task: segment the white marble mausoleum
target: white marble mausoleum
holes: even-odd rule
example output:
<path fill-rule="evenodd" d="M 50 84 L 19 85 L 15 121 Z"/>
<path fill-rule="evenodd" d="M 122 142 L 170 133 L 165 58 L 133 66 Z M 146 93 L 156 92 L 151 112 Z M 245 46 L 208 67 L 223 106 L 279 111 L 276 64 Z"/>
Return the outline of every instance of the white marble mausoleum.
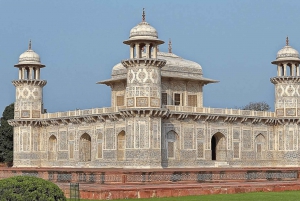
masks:
<path fill-rule="evenodd" d="M 203 105 L 203 87 L 207 84 L 219 82 L 203 76 L 202 68 L 198 63 L 187 60 L 173 53 L 169 44 L 169 52 L 160 52 L 157 47 L 165 42 L 158 38 L 157 30 L 146 22 L 144 13 L 142 22 L 131 29 L 129 38 L 122 43 L 129 46 L 129 57 L 113 67 L 111 78 L 97 83 L 108 85 L 111 89 L 111 108 L 99 108 L 52 113 L 46 113 L 43 104 L 43 88 L 48 82 L 41 79 L 41 70 L 46 66 L 41 63 L 39 55 L 32 50 L 30 44 L 28 50 L 19 56 L 19 62 L 15 65 L 19 73 L 18 79 L 11 82 L 16 88 L 16 95 L 14 119 L 8 122 L 14 127 L 14 167 L 71 167 L 110 168 L 156 168 L 217 167 L 300 167 L 300 86 L 299 53 L 288 44 L 278 51 L 276 58 L 272 63 L 277 67 L 277 76 L 270 79 L 275 89 L 275 112 L 216 108 L 208 108 Z"/>

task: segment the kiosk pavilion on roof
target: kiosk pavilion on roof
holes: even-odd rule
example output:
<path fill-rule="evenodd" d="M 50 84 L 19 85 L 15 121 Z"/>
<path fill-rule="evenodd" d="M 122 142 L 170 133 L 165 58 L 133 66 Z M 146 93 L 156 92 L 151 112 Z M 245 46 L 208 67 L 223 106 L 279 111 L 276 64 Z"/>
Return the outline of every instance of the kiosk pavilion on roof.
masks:
<path fill-rule="evenodd" d="M 16 89 L 16 95 L 14 119 L 8 122 L 14 127 L 14 167 L 80 167 L 103 168 L 160 168 L 177 167 L 181 168 L 190 167 L 271 167 L 300 166 L 299 156 L 300 152 L 299 142 L 300 88 L 299 53 L 287 43 L 278 53 L 276 59 L 271 63 L 277 65 L 277 75 L 270 80 L 275 86 L 275 112 L 212 108 L 203 107 L 203 86 L 218 81 L 203 77 L 202 67 L 197 63 L 182 58 L 173 53 L 169 41 L 169 52 L 158 52 L 158 46 L 164 43 L 158 36 L 156 29 L 145 21 L 145 15 L 143 11 L 142 22 L 131 29 L 129 38 L 122 43 L 129 46 L 129 57 L 113 67 L 111 78 L 97 83 L 108 85 L 111 89 L 111 107 L 51 113 L 45 113 L 43 107 L 43 88 L 47 82 L 41 79 L 41 69 L 46 66 L 41 63 L 39 55 L 32 50 L 30 44 L 28 50 L 19 56 L 19 63 L 15 65 L 19 72 L 19 78 L 12 82 Z"/>

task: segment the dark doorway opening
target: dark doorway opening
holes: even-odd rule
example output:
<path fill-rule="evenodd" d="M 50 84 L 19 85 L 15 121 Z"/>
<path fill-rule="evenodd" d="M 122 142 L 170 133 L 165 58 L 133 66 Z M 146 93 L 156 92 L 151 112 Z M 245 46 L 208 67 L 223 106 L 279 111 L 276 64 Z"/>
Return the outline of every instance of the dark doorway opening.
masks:
<path fill-rule="evenodd" d="M 216 160 L 216 138 L 214 135 L 211 140 L 211 146 L 212 160 Z"/>

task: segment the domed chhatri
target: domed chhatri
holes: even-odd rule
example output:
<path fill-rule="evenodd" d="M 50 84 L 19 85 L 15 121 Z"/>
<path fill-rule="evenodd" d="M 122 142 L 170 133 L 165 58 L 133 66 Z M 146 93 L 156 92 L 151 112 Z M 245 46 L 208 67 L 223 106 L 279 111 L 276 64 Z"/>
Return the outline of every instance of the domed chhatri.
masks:
<path fill-rule="evenodd" d="M 289 60 L 300 60 L 299 57 L 299 52 L 293 48 L 289 45 L 289 40 L 287 36 L 286 41 L 286 46 L 285 46 L 280 50 L 279 50 L 277 54 L 276 61 Z"/>
<path fill-rule="evenodd" d="M 19 63 L 16 65 L 15 66 L 26 64 L 35 65 L 43 66 L 45 65 L 41 64 L 40 60 L 40 56 L 35 52 L 31 49 L 31 41 L 30 39 L 28 50 L 27 50 L 23 53 L 20 55 L 19 59 Z"/>
<path fill-rule="evenodd" d="M 293 48 L 289 45 L 289 39 L 287 36 L 286 41 L 286 46 L 285 46 L 280 50 L 278 51 L 277 55 L 276 60 L 271 62 L 273 64 L 277 65 L 277 76 L 279 77 L 283 76 L 288 77 L 286 76 L 291 77 L 300 76 L 300 72 L 299 65 L 300 63 L 299 52 Z M 273 83 L 277 83 L 278 81 L 277 79 L 272 78 L 271 81 Z"/>
<path fill-rule="evenodd" d="M 129 44 L 132 42 L 130 41 L 143 40 L 153 40 L 157 42 L 155 43 L 161 44 L 165 43 L 163 41 L 158 39 L 158 34 L 155 28 L 145 21 L 145 11 L 143 8 L 142 20 L 139 24 L 131 29 L 130 33 L 129 40 L 124 41 L 124 44 Z"/>

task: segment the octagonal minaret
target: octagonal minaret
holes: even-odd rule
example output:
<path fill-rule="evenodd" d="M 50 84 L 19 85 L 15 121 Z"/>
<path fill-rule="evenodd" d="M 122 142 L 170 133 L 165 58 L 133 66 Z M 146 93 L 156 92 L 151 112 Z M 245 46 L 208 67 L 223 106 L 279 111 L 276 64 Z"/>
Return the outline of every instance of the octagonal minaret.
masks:
<path fill-rule="evenodd" d="M 14 117 L 16 119 L 35 119 L 40 118 L 43 111 L 43 87 L 47 84 L 46 80 L 40 80 L 40 69 L 46 66 L 40 62 L 40 58 L 38 54 L 34 52 L 31 48 L 31 42 L 30 40 L 28 50 L 21 54 L 19 58 L 19 63 L 13 66 L 19 69 L 19 76 L 17 80 L 11 81 L 16 88 L 15 114 Z"/>
<path fill-rule="evenodd" d="M 127 68 L 127 82 L 125 104 L 127 107 L 136 108 L 144 108 L 148 107 L 155 108 L 161 108 L 161 68 L 166 64 L 166 60 L 157 59 L 157 53 L 158 45 L 162 44 L 165 42 L 159 39 L 156 29 L 149 25 L 145 20 L 145 13 L 143 9 L 142 22 L 130 30 L 130 38 L 122 43 L 126 44 L 130 46 L 130 59 L 124 60 L 122 62 L 123 66 Z"/>
<path fill-rule="evenodd" d="M 278 51 L 277 55 L 276 60 L 271 63 L 277 65 L 277 76 L 270 79 L 275 86 L 275 108 L 276 116 L 280 118 L 281 117 L 291 118 L 300 116 L 300 75 L 299 66 L 300 62 L 299 55 L 298 51 L 293 48 L 289 45 L 289 40 L 287 36 L 286 41 L 286 45 L 282 49 Z"/>

